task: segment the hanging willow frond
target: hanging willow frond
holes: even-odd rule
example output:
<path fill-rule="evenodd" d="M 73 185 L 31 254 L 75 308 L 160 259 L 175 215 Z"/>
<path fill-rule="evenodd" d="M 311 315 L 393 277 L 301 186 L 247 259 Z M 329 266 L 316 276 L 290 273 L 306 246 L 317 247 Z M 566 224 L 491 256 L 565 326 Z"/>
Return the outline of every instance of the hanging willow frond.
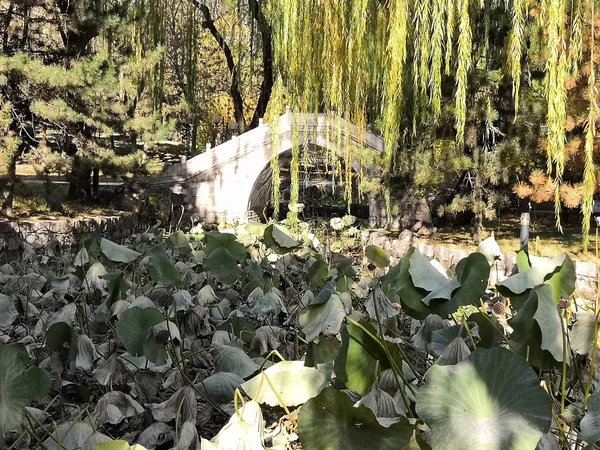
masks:
<path fill-rule="evenodd" d="M 585 157 L 583 189 L 583 202 L 582 206 L 583 216 L 583 225 L 582 229 L 584 250 L 587 251 L 589 240 L 590 222 L 593 209 L 593 196 L 596 190 L 596 169 L 593 158 L 597 115 L 598 111 L 598 106 L 596 102 L 597 90 L 595 83 L 595 67 L 594 63 L 595 53 L 595 0 L 590 0 L 591 19 L 590 60 L 590 74 L 588 79 L 589 93 L 589 106 L 588 119 L 586 124 Z"/>
<path fill-rule="evenodd" d="M 547 120 L 548 132 L 547 147 L 549 172 L 554 170 L 555 180 L 555 208 L 557 225 L 560 229 L 560 214 L 561 206 L 559 194 L 559 190 L 564 170 L 565 158 L 564 150 L 565 146 L 566 100 L 566 80 L 568 72 L 568 65 L 566 55 L 564 37 L 564 22 L 565 0 L 553 0 L 547 4 L 548 21 L 547 25 L 548 33 L 547 48 L 549 55 L 546 67 L 546 89 L 548 105 Z"/>
<path fill-rule="evenodd" d="M 575 75 L 578 71 L 579 64 L 582 60 L 583 48 L 583 34 L 582 30 L 583 20 L 583 13 L 582 0 L 572 0 L 573 4 L 572 6 L 573 10 L 571 32 L 569 51 L 570 72 Z"/>
<path fill-rule="evenodd" d="M 508 65 L 511 71 L 512 83 L 512 93 L 515 104 L 515 120 L 517 120 L 519 100 L 519 95 L 521 80 L 521 63 L 523 39 L 525 17 L 525 0 L 513 0 L 512 17 L 512 27 L 509 38 Z"/>
<path fill-rule="evenodd" d="M 446 43 L 445 66 L 445 74 L 450 76 L 451 70 L 451 66 L 453 43 L 453 39 L 455 28 L 455 1 L 446 2 L 446 21 L 447 19 L 446 28 Z"/>
<path fill-rule="evenodd" d="M 299 198 L 299 175 L 300 153 L 300 143 L 299 138 L 298 117 L 299 114 L 295 111 L 293 122 L 292 145 L 291 175 L 290 198 L 290 205 L 289 218 L 292 228 L 295 229 L 298 221 L 298 211 L 297 206 Z"/>
<path fill-rule="evenodd" d="M 399 122 L 404 71 L 407 53 L 408 19 L 407 3 L 403 0 L 390 0 L 390 24 L 389 39 L 387 43 L 387 66 L 385 84 L 385 98 L 383 116 L 383 130 L 385 145 L 385 170 L 391 170 L 393 158 L 398 144 L 399 134 Z"/>
<path fill-rule="evenodd" d="M 422 111 L 426 102 L 429 73 L 429 63 L 431 48 L 431 0 L 419 0 L 415 2 L 415 16 L 414 20 L 415 24 L 414 37 L 413 76 L 414 93 L 416 100 L 417 110 Z"/>
<path fill-rule="evenodd" d="M 430 100 L 432 105 L 434 121 L 436 124 L 441 112 L 441 99 L 442 95 L 441 91 L 442 75 L 443 44 L 444 34 L 444 5 L 449 2 L 442 0 L 433 0 L 432 24 L 431 43 L 432 48 L 431 57 L 431 64 L 429 77 L 430 83 Z"/>
<path fill-rule="evenodd" d="M 271 156 L 270 165 L 272 172 L 272 201 L 274 210 L 273 217 L 278 217 L 280 205 L 280 187 L 281 181 L 280 177 L 279 156 L 280 145 L 279 126 L 280 115 L 285 111 L 285 88 L 282 81 L 281 75 L 276 80 L 274 84 L 270 101 L 266 113 L 265 118 L 269 124 L 271 132 Z"/>
<path fill-rule="evenodd" d="M 468 79 L 468 75 L 471 65 L 472 39 L 469 11 L 469 0 L 459 0 L 459 24 L 458 53 L 457 57 L 458 63 L 456 78 L 456 97 L 455 101 L 456 129 L 456 140 L 459 147 L 464 146 L 464 139 L 466 116 L 466 102 Z"/>

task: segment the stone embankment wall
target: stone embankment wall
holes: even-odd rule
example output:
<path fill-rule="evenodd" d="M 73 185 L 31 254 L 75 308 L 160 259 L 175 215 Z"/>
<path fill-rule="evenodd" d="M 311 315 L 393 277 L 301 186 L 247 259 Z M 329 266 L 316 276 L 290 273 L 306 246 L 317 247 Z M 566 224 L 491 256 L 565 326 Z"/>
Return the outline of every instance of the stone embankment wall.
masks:
<path fill-rule="evenodd" d="M 451 248 L 423 243 L 421 237 L 406 229 L 398 237 L 393 237 L 384 232 L 372 231 L 363 237 L 363 245 L 376 245 L 382 248 L 391 256 L 392 264 L 396 264 L 407 252 L 409 248 L 415 247 L 424 255 L 430 259 L 435 258 L 447 268 L 453 268 L 459 261 L 475 251 L 475 246 L 472 251 L 456 248 Z M 597 294 L 598 280 L 598 269 L 596 264 L 587 262 L 575 261 L 576 271 L 576 291 L 575 295 L 586 298 L 592 298 Z M 492 266 L 490 274 L 490 284 L 493 285 L 503 280 L 512 274 L 516 264 L 516 253 L 503 255 L 502 259 Z"/>
<path fill-rule="evenodd" d="M 86 234 L 94 232 L 105 233 L 115 240 L 122 239 L 134 233 L 148 228 L 150 224 L 139 221 L 136 213 L 125 213 L 114 216 L 102 216 L 90 218 L 67 218 L 55 220 L 28 220 L 0 221 L 0 260 L 12 260 L 18 257 L 25 243 L 37 250 L 45 247 L 52 239 L 56 238 L 63 249 L 69 248 L 75 244 Z"/>

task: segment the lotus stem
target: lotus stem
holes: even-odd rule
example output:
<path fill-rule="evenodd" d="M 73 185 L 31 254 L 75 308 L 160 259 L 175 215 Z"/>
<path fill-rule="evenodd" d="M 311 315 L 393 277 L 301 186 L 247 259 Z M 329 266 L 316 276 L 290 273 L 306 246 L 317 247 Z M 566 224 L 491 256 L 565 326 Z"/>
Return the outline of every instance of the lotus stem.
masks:
<path fill-rule="evenodd" d="M 295 420 L 287 406 L 279 394 L 266 373 L 263 370 L 261 373 L 264 378 L 267 382 L 275 395 L 278 401 L 283 408 L 296 429 L 298 428 L 298 425 L 296 420 Z"/>
<path fill-rule="evenodd" d="M 566 323 L 565 312 L 563 311 L 561 318 L 561 326 L 563 346 L 562 376 L 561 383 L 561 414 L 564 414 L 565 410 L 566 391 L 567 371 L 567 359 L 568 355 L 567 348 L 567 327 Z"/>
<path fill-rule="evenodd" d="M 595 372 L 595 367 L 597 358 L 598 348 L 597 342 L 598 342 L 599 325 L 600 303 L 597 297 L 596 302 L 596 311 L 594 323 L 594 332 L 592 346 L 592 354 L 590 364 L 590 370 L 588 378 L 585 389 L 583 406 L 582 407 L 582 413 L 586 413 L 585 412 L 587 408 L 590 396 L 591 385 L 594 378 Z"/>

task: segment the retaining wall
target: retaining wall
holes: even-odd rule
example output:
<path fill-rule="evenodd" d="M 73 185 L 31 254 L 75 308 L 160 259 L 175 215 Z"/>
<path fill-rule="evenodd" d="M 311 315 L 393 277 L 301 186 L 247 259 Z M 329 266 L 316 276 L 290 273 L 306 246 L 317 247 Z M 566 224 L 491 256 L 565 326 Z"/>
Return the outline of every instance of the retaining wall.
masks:
<path fill-rule="evenodd" d="M 101 216 L 90 218 L 65 218 L 54 220 L 28 220 L 0 221 L 0 259 L 7 260 L 13 260 L 17 258 L 23 248 L 23 243 L 27 243 L 37 250 L 45 247 L 53 238 L 57 239 L 63 249 L 67 249 L 73 246 L 86 234 L 96 232 L 109 234 L 112 239 L 117 240 L 122 239 L 132 234 L 148 228 L 150 224 L 140 221 L 136 213 L 124 213 L 120 215 L 108 216 Z"/>
<path fill-rule="evenodd" d="M 363 236 L 363 242 L 365 246 L 373 244 L 382 248 L 391 256 L 392 264 L 396 264 L 407 252 L 409 248 L 415 247 L 424 255 L 430 259 L 435 258 L 447 268 L 453 268 L 459 261 L 475 251 L 475 246 L 470 250 L 455 248 L 449 248 L 437 245 L 432 245 L 421 242 L 420 237 L 406 229 L 397 237 L 391 237 L 385 233 L 377 231 L 373 231 Z M 598 266 L 594 263 L 575 261 L 576 271 L 576 295 L 586 298 L 592 298 L 597 294 L 598 280 Z M 506 254 L 492 266 L 490 274 L 490 284 L 493 285 L 503 280 L 512 274 L 516 263 L 516 253 L 514 254 Z"/>

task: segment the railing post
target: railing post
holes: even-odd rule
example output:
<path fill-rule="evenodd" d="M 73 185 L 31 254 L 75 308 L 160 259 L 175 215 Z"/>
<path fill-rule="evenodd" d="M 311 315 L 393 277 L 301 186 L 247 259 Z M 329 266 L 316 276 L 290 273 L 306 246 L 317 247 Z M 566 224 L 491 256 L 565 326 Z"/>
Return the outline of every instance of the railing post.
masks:
<path fill-rule="evenodd" d="M 528 251 L 529 235 L 530 213 L 521 213 L 521 219 L 520 242 L 520 250 Z"/>
<path fill-rule="evenodd" d="M 207 152 L 211 150 L 212 146 L 210 142 L 209 142 L 207 143 L 206 144 L 206 150 Z"/>

